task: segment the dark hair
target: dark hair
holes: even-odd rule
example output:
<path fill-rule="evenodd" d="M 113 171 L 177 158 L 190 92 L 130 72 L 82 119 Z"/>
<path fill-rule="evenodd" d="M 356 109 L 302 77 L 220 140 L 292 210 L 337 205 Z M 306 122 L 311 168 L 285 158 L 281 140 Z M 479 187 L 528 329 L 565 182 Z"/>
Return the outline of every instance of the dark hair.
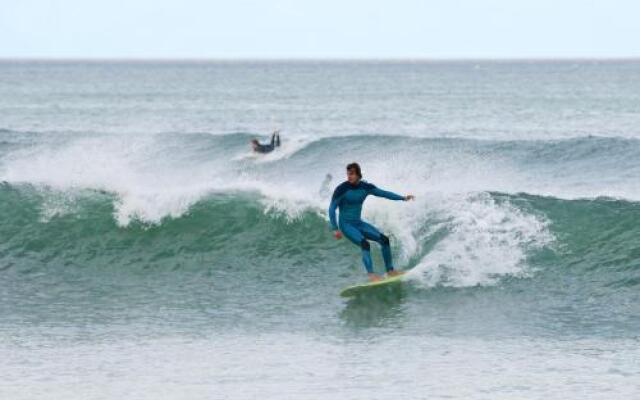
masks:
<path fill-rule="evenodd" d="M 346 166 L 346 170 L 349 171 L 353 170 L 358 176 L 359 178 L 363 178 L 362 177 L 361 169 L 358 163 L 354 162 L 352 163 L 351 163 Z"/>
<path fill-rule="evenodd" d="M 254 138 L 255 139 L 251 139 L 251 143 L 255 144 L 259 144 L 259 141 L 258 140 Z"/>

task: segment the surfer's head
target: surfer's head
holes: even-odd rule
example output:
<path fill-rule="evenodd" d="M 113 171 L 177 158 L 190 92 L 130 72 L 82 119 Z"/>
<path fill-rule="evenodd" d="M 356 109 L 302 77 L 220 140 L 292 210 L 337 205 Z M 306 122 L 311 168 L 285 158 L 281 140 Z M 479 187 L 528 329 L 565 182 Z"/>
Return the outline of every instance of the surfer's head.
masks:
<path fill-rule="evenodd" d="M 254 138 L 253 140 L 252 138 L 250 142 L 252 147 L 255 151 L 259 146 L 259 142 L 258 140 Z"/>
<path fill-rule="evenodd" d="M 354 162 L 347 165 L 346 169 L 347 173 L 347 178 L 348 182 L 352 184 L 356 184 L 361 180 L 362 176 L 361 169 L 359 165 L 359 164 Z"/>

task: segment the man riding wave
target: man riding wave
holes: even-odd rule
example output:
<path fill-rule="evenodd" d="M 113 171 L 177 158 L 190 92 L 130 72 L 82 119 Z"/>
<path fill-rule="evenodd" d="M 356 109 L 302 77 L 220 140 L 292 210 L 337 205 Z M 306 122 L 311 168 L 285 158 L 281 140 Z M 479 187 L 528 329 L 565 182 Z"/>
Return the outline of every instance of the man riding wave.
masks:
<path fill-rule="evenodd" d="M 334 236 L 340 240 L 344 234 L 351 242 L 362 248 L 362 260 L 370 281 L 377 281 L 381 279 L 373 270 L 373 265 L 371 257 L 369 239 L 380 244 L 385 265 L 388 276 L 395 276 L 403 273 L 394 269 L 389 238 L 372 225 L 361 219 L 362 206 L 367 196 L 372 195 L 389 199 L 407 201 L 415 199 L 413 195 L 402 196 L 398 194 L 380 189 L 374 185 L 363 180 L 359 164 L 353 163 L 346 166 L 347 174 L 347 180 L 339 185 L 334 191 L 329 208 L 329 217 L 331 226 L 334 231 Z M 336 209 L 339 209 L 339 223 L 336 219 Z"/>

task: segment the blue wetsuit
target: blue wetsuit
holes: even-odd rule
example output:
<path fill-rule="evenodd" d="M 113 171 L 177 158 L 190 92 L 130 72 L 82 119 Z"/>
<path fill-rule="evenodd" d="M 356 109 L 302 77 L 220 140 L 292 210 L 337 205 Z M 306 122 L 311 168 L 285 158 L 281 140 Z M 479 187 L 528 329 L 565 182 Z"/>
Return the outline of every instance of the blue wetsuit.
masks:
<path fill-rule="evenodd" d="M 331 226 L 334 230 L 340 229 L 347 238 L 362 249 L 362 260 L 368 273 L 373 273 L 373 268 L 368 239 L 379 243 L 382 247 L 382 253 L 387 272 L 393 270 L 392 256 L 388 237 L 379 232 L 377 228 L 361 219 L 362 205 L 368 194 L 393 200 L 404 200 L 403 196 L 380 189 L 368 182 L 362 181 L 355 185 L 345 181 L 336 188 L 333 194 L 329 209 L 329 215 Z M 339 207 L 339 224 L 336 220 L 336 211 Z"/>

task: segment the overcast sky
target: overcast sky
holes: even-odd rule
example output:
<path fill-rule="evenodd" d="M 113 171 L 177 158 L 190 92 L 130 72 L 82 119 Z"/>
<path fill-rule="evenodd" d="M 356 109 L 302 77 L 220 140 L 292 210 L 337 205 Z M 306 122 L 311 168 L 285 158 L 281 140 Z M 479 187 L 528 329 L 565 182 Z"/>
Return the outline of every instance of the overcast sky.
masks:
<path fill-rule="evenodd" d="M 319 1 L 291 0 L 180 0 L 0 0 L 0 57 L 107 58 L 484 58 L 625 57 L 640 57 L 640 0 L 323 0 Z"/>

